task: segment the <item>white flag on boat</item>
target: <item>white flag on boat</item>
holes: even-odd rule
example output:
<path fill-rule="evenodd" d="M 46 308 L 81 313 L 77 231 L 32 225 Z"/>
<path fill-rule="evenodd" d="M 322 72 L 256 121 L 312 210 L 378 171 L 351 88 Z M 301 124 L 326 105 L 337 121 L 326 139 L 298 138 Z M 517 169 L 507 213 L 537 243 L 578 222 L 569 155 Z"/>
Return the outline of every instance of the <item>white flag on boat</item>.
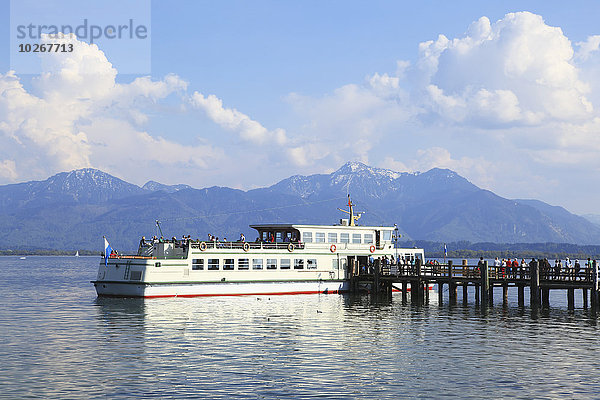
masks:
<path fill-rule="evenodd" d="M 112 249 L 110 245 L 105 236 L 103 236 L 104 240 L 104 248 L 105 248 L 104 252 L 105 262 L 105 266 L 107 265 L 108 259 L 112 251 Z"/>

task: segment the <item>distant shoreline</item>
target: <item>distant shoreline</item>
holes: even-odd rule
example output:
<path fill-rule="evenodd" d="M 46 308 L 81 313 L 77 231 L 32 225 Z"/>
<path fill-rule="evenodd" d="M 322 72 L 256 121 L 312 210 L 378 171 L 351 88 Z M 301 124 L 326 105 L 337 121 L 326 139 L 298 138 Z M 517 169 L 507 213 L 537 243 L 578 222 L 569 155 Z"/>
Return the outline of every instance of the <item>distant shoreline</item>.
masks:
<path fill-rule="evenodd" d="M 399 247 L 412 247 L 423 248 L 425 253 L 426 258 L 444 258 L 444 245 L 447 247 L 447 253 L 446 258 L 458 258 L 469 259 L 482 257 L 486 259 L 501 258 L 522 258 L 529 259 L 533 258 L 564 259 L 567 257 L 574 259 L 600 258 L 600 245 L 581 245 L 569 243 L 493 243 L 489 242 L 477 243 L 472 243 L 467 241 L 449 242 L 444 243 L 430 241 L 417 240 L 413 241 L 398 241 Z"/>
<path fill-rule="evenodd" d="M 446 257 L 448 259 L 477 259 L 481 257 L 485 259 L 493 259 L 497 257 L 500 259 L 524 259 L 529 260 L 533 258 L 538 259 L 543 259 L 554 260 L 558 259 L 563 260 L 566 258 L 575 259 L 586 260 L 588 257 L 592 259 L 600 259 L 600 255 L 596 254 L 572 253 L 566 253 L 562 252 L 554 253 L 529 252 L 525 251 L 521 252 L 507 251 L 483 251 L 461 250 L 454 251 L 449 251 Z M 425 252 L 426 259 L 443 259 L 444 255 L 443 252 Z"/>
<path fill-rule="evenodd" d="M 74 256 L 77 251 L 78 251 L 80 256 L 101 256 L 101 251 L 82 250 L 50 250 L 46 249 L 42 250 L 26 250 L 22 249 L 18 250 L 8 249 L 6 250 L 0 250 L 0 256 Z"/>
<path fill-rule="evenodd" d="M 507 258 L 532 259 L 530 258 L 564 259 L 568 257 L 572 259 L 585 259 L 589 258 L 596 259 L 600 259 L 600 252 L 596 251 L 587 252 L 583 251 L 563 251 L 559 250 L 549 251 L 541 251 L 532 249 L 506 250 L 476 250 L 475 249 L 459 249 L 449 250 L 445 258 L 456 259 L 477 259 L 481 257 L 485 259 L 501 258 Z M 80 256 L 101 256 L 102 251 L 83 250 L 54 250 L 46 249 L 40 250 L 10 249 L 0 250 L 0 256 L 73 256 L 78 251 Z M 443 251 L 433 251 L 425 246 L 425 255 L 426 259 L 441 259 L 445 257 Z"/>

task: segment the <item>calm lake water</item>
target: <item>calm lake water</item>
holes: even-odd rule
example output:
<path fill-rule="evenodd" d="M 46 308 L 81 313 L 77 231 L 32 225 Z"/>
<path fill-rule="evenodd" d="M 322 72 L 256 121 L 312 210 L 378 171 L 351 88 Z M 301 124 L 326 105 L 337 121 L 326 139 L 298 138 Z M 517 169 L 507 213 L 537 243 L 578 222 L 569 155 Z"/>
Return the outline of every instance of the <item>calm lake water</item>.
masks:
<path fill-rule="evenodd" d="M 566 310 L 566 293 L 551 292 L 551 310 L 537 312 L 517 307 L 516 290 L 511 289 L 509 307 L 502 308 L 500 291 L 494 296 L 499 303 L 484 312 L 473 303 L 451 307 L 437 304 L 437 295 L 432 295 L 429 305 L 417 307 L 401 303 L 401 295 L 395 294 L 391 302 L 372 300 L 369 296 L 323 295 L 166 299 L 98 299 L 90 281 L 95 278 L 99 257 L 26 257 L 0 257 L 0 398 L 121 399 L 131 398 L 348 399 L 434 398 L 447 397 L 472 398 L 600 398 L 600 359 L 598 318 L 586 309 Z M 581 294 L 577 291 L 577 307 L 581 307 Z"/>

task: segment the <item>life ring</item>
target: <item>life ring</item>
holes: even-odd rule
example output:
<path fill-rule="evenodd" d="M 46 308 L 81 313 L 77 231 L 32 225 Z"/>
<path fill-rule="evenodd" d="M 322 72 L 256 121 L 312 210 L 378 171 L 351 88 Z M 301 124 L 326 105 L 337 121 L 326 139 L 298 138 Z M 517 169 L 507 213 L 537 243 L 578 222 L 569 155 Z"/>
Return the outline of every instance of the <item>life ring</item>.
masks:
<path fill-rule="evenodd" d="M 199 249 L 202 251 L 205 251 L 207 247 L 206 243 L 205 242 L 201 242 L 199 245 Z"/>
<path fill-rule="evenodd" d="M 330 250 L 333 254 L 336 250 L 336 245 L 334 244 L 333 243 L 330 247 Z"/>
<path fill-rule="evenodd" d="M 376 246 L 372 245 L 370 247 L 370 252 L 373 253 L 374 253 L 376 248 L 374 247 Z"/>
<path fill-rule="evenodd" d="M 287 248 L 289 252 L 293 252 L 294 250 L 294 246 L 291 242 L 290 244 L 288 244 Z"/>
<path fill-rule="evenodd" d="M 249 243 L 245 242 L 242 247 L 245 252 L 248 252 L 250 248 Z"/>

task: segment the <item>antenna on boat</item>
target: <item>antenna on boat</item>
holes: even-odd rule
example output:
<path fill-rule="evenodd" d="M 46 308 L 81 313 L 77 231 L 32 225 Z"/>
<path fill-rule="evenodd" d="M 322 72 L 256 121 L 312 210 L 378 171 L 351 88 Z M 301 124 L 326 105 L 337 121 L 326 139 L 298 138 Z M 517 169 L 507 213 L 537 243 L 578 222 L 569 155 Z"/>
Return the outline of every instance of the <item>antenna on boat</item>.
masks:
<path fill-rule="evenodd" d="M 362 214 L 364 214 L 364 212 L 359 213 L 355 217 L 353 209 L 354 204 L 352 202 L 349 193 L 348 196 L 348 203 L 349 211 L 344 210 L 339 208 L 337 209 L 345 213 L 349 214 L 349 226 L 356 226 L 355 221 L 361 218 Z"/>
<path fill-rule="evenodd" d="M 160 231 L 160 235 L 161 237 L 164 236 L 160 225 L 160 221 L 158 220 L 156 220 L 156 225 L 159 231 Z"/>

